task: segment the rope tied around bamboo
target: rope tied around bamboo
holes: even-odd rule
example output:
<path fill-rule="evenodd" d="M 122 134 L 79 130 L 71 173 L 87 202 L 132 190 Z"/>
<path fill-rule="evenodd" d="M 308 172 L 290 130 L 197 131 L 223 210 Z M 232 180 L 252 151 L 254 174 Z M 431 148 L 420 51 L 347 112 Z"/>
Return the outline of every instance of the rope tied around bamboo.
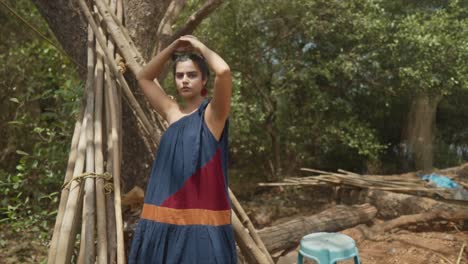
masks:
<path fill-rule="evenodd" d="M 121 74 L 125 74 L 127 70 L 127 65 L 126 67 L 125 61 L 122 57 L 118 56 L 118 58 L 116 60 L 117 67 L 118 69 Z"/>
<path fill-rule="evenodd" d="M 85 173 L 74 176 L 72 179 L 66 182 L 62 185 L 62 189 L 69 189 L 70 186 L 73 181 L 80 181 L 87 178 L 94 178 L 98 179 L 99 178 L 104 179 L 105 183 L 104 188 L 106 191 L 106 193 L 111 193 L 113 190 L 113 183 L 109 181 L 111 181 L 113 177 L 112 176 L 109 172 L 106 172 L 101 174 L 93 172 L 87 172 L 89 173 Z"/>

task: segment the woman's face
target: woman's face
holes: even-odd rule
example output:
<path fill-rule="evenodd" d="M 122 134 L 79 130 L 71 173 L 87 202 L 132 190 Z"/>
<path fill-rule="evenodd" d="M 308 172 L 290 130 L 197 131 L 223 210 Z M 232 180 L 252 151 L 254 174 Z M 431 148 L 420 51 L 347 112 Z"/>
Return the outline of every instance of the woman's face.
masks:
<path fill-rule="evenodd" d="M 203 80 L 201 72 L 196 64 L 191 60 L 182 61 L 177 63 L 176 67 L 175 76 L 176 87 L 179 95 L 184 98 L 192 98 L 197 96 L 201 96 L 201 89 L 206 85 L 206 80 Z"/>

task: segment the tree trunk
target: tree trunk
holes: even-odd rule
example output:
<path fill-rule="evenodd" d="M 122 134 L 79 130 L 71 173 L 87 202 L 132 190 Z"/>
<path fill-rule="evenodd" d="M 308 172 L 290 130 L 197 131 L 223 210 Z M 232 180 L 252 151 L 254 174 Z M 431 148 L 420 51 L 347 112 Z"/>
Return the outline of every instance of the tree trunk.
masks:
<path fill-rule="evenodd" d="M 447 212 L 468 211 L 468 205 L 461 205 L 443 202 L 428 198 L 398 193 L 376 190 L 371 190 L 367 192 L 363 192 L 359 195 L 364 198 L 360 201 L 369 203 L 378 208 L 378 216 L 385 219 L 392 219 L 404 215 L 418 214 L 436 210 Z"/>
<path fill-rule="evenodd" d="M 369 204 L 362 204 L 364 205 L 352 206 L 346 206 L 340 205 L 326 210 L 320 213 L 311 216 L 298 218 L 285 223 L 270 227 L 257 231 L 269 252 L 273 253 L 284 250 L 287 250 L 297 246 L 301 238 L 308 233 L 317 232 L 330 232 L 343 230 L 359 224 L 369 222 L 377 213 L 377 209 Z"/>
<path fill-rule="evenodd" d="M 87 58 L 86 54 L 87 32 L 87 26 L 86 19 L 79 13 L 79 9 L 77 1 L 65 1 L 31 0 L 36 6 L 41 14 L 45 19 L 56 38 L 68 55 L 77 62 L 80 66 L 78 70 L 81 78 L 84 80 L 86 72 L 86 62 Z"/>
<path fill-rule="evenodd" d="M 439 210 L 431 210 L 431 211 L 423 213 L 408 215 L 404 215 L 386 222 L 382 224 L 378 225 L 374 225 L 370 230 L 373 235 L 380 234 L 384 233 L 396 228 L 403 226 L 420 223 L 426 223 L 436 219 L 442 219 L 453 222 L 468 219 L 468 211 L 447 212 Z"/>
<path fill-rule="evenodd" d="M 442 98 L 441 96 L 430 97 L 427 93 L 421 93 L 416 96 L 413 102 L 408 113 L 407 122 L 404 129 L 402 139 L 402 145 L 404 149 L 403 151 L 406 158 L 414 161 L 415 170 L 430 170 L 433 166 L 433 146 L 434 132 L 433 134 L 437 107 Z"/>

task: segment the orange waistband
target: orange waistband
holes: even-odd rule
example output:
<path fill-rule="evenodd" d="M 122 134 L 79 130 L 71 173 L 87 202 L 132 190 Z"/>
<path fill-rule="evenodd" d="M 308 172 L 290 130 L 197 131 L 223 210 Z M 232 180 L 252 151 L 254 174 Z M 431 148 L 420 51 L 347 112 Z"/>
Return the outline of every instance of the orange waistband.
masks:
<path fill-rule="evenodd" d="M 177 209 L 157 206 L 149 204 L 144 204 L 143 209 L 141 214 L 141 218 L 149 220 L 165 223 L 179 225 L 208 225 L 217 226 L 222 225 L 231 224 L 231 219 L 230 210 L 224 210 L 218 211 L 203 209 Z"/>

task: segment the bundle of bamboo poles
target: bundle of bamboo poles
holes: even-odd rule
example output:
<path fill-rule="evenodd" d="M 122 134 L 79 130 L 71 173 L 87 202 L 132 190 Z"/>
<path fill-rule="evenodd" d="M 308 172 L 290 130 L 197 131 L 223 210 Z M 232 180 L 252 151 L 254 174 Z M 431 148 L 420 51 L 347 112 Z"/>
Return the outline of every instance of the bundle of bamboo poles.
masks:
<path fill-rule="evenodd" d="M 57 216 L 48 256 L 48 263 L 69 263 L 73 260 L 78 263 L 125 263 L 123 226 L 120 185 L 120 168 L 122 145 L 121 99 L 123 95 L 137 120 L 149 152 L 153 153 L 159 144 L 160 136 L 167 126 L 159 116 L 147 116 L 131 91 L 123 75 L 124 69 L 118 67 L 116 62 L 124 58 L 126 67 L 136 74 L 145 62 L 135 47 L 122 23 L 122 0 L 111 0 L 107 3 L 102 0 L 93 0 L 92 12 L 84 0 L 79 0 L 79 7 L 89 23 L 88 29 L 87 76 L 85 94 L 82 109 L 75 126 L 66 173 Z M 232 214 L 236 240 L 249 263 L 272 264 L 272 259 L 249 219 L 232 192 L 230 192 L 234 207 Z M 120 55 L 116 53 L 115 47 L 119 48 Z M 75 250 L 78 243 L 80 250 Z M 81 222 L 81 233 L 78 227 Z"/>
<path fill-rule="evenodd" d="M 302 171 L 316 173 L 316 175 L 301 177 L 293 177 L 285 178 L 283 182 L 273 183 L 260 183 L 259 186 L 286 186 L 309 185 L 340 185 L 357 188 L 379 190 L 431 196 L 438 195 L 442 197 L 450 197 L 450 195 L 446 189 L 429 186 L 427 182 L 418 177 L 406 175 L 362 175 L 340 169 L 338 172 L 330 172 L 307 168 L 301 168 Z"/>
<path fill-rule="evenodd" d="M 87 77 L 82 112 L 76 123 L 71 146 L 70 154 L 53 235 L 50 245 L 48 257 L 48 263 L 69 263 L 73 260 L 78 263 L 125 263 L 122 213 L 120 202 L 120 182 L 121 138 L 121 110 L 120 87 L 110 73 L 109 60 L 109 53 L 114 58 L 114 45 L 110 40 L 104 48 L 95 42 L 95 31 L 99 30 L 103 34 L 103 30 L 99 28 L 93 29 L 88 26 Z M 122 14 L 121 6 L 115 1 L 111 1 L 111 6 L 118 14 Z M 79 223 L 81 223 L 80 241 L 77 243 L 77 238 Z M 75 249 L 75 244 L 80 244 L 78 254 Z M 103 53 L 103 49 L 107 49 L 107 54 Z M 113 68 L 114 72 L 119 69 Z"/>

